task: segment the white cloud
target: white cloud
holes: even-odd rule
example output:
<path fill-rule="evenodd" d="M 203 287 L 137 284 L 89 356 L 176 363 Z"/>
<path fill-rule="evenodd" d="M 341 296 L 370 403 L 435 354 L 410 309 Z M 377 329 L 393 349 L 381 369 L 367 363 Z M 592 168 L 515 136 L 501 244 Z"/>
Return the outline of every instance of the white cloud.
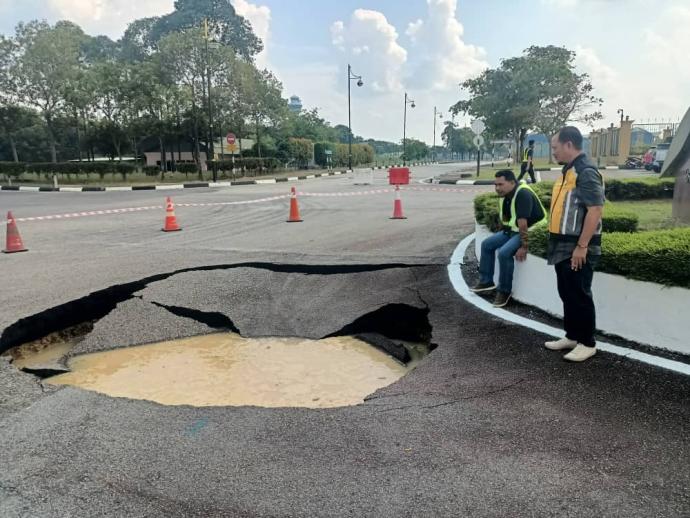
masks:
<path fill-rule="evenodd" d="M 250 3 L 245 0 L 230 0 L 237 13 L 249 21 L 256 36 L 262 40 L 264 49 L 255 57 L 258 68 L 264 68 L 268 67 L 268 51 L 270 36 L 271 10 L 268 6 L 262 6 Z"/>
<path fill-rule="evenodd" d="M 80 25 L 89 34 L 105 34 L 115 39 L 120 37 L 130 22 L 139 18 L 161 15 L 173 11 L 173 0 L 48 0 L 48 6 L 59 18 L 71 20 Z"/>
<path fill-rule="evenodd" d="M 585 47 L 579 45 L 575 47 L 576 57 L 576 64 L 578 68 L 588 73 L 595 83 L 595 87 L 610 92 L 614 91 L 620 87 L 620 82 L 619 74 L 611 67 L 604 63 L 593 48 Z"/>
<path fill-rule="evenodd" d="M 331 26 L 332 43 L 347 56 L 357 73 L 364 76 L 367 83 L 377 92 L 393 92 L 402 90 L 401 72 L 402 68 L 407 59 L 407 51 L 397 43 L 398 34 L 395 28 L 391 25 L 383 14 L 377 11 L 357 9 L 353 14 L 347 26 L 343 21 L 335 21 Z"/>
<path fill-rule="evenodd" d="M 678 3 L 663 10 L 654 23 L 645 31 L 642 40 L 642 49 L 629 64 L 618 60 L 615 68 L 602 60 L 593 48 L 576 47 L 578 68 L 590 75 L 596 94 L 604 98 L 603 110 L 605 117 L 603 124 L 617 120 L 616 109 L 623 108 L 626 114 L 638 122 L 655 119 L 666 121 L 675 120 L 686 112 L 690 103 L 690 67 L 680 65 L 688 62 L 687 51 L 690 47 L 690 33 L 686 30 L 690 23 L 690 8 Z"/>
<path fill-rule="evenodd" d="M 488 65 L 485 59 L 486 54 L 483 48 L 468 44 L 463 41 L 464 28 L 457 18 L 457 0 L 427 0 L 428 8 L 427 18 L 410 23 L 406 32 L 412 42 L 412 48 L 415 52 L 415 64 L 410 83 L 421 88 L 425 87 L 440 90 L 456 89 L 459 83 L 482 72 Z"/>

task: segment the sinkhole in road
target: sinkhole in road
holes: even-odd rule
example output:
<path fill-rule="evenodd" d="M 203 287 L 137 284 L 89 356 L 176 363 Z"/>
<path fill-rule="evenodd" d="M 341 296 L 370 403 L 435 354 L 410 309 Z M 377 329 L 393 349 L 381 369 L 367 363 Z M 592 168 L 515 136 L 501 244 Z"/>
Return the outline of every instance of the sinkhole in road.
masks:
<path fill-rule="evenodd" d="M 291 407 L 326 408 L 361 404 L 366 396 L 404 376 L 428 353 L 428 345 L 397 340 L 394 345 L 405 348 L 411 361 L 404 363 L 366 341 L 350 336 L 341 336 L 315 340 L 296 338 L 244 338 L 235 333 L 217 333 L 172 341 L 113 350 L 74 357 L 69 362 L 70 372 L 48 378 L 46 382 L 59 385 L 70 385 L 116 397 L 154 401 L 166 405 Z"/>

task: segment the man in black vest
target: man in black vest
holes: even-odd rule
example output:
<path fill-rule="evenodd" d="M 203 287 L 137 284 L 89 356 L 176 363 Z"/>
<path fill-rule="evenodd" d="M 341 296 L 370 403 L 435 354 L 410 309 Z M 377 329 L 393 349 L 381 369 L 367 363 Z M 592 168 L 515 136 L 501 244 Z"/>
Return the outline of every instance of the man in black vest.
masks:
<path fill-rule="evenodd" d="M 559 294 L 563 304 L 565 337 L 559 340 L 546 342 L 545 346 L 551 350 L 572 350 L 563 357 L 567 360 L 578 362 L 585 361 L 596 353 L 595 338 L 595 308 L 591 289 L 593 277 L 593 269 L 601 254 L 602 213 L 605 200 L 603 179 L 596 166 L 582 151 L 583 138 L 577 127 L 563 127 L 552 139 L 551 144 L 554 158 L 563 166 L 561 178 L 555 182 L 552 195 L 549 223 L 549 240 L 547 254 L 548 264 L 555 266 Z"/>

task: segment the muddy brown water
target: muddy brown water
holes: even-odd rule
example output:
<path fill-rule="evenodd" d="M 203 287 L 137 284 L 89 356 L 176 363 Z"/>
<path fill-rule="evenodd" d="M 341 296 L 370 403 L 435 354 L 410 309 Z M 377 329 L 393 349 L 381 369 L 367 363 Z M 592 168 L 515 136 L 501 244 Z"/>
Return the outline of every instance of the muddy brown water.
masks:
<path fill-rule="evenodd" d="M 262 338 L 246 339 L 234 333 L 221 333 L 90 354 L 72 358 L 68 363 L 71 372 L 46 379 L 47 383 L 74 386 L 112 396 L 153 401 L 166 405 L 292 407 L 324 408 L 353 405 L 363 402 L 366 396 L 404 376 L 413 367 L 414 361 L 405 366 L 385 353 L 358 339 L 351 337 L 335 337 L 316 341 L 298 338 Z"/>

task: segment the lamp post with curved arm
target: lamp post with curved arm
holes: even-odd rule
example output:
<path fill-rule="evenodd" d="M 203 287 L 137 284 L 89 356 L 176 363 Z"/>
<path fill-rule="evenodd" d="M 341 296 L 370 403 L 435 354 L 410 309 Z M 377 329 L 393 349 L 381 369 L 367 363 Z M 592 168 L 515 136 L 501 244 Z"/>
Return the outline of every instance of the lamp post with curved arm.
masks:
<path fill-rule="evenodd" d="M 442 119 L 443 115 L 441 112 L 437 112 L 437 109 L 435 105 L 434 107 L 434 113 L 433 134 L 433 138 L 432 153 L 431 155 L 432 163 L 435 159 L 435 146 L 436 148 L 435 140 L 436 134 L 437 114 L 439 119 Z"/>
<path fill-rule="evenodd" d="M 351 99 L 350 101 L 351 93 L 351 81 L 357 79 L 357 86 L 360 87 L 363 85 L 362 76 L 359 76 L 352 73 L 351 66 L 352 65 L 348 64 L 348 169 L 352 171 L 352 141 L 351 118 Z"/>
<path fill-rule="evenodd" d="M 405 92 L 404 113 L 403 136 L 403 165 L 406 165 L 407 158 L 406 153 L 406 117 L 407 105 L 410 104 L 412 109 L 416 106 L 414 100 L 408 98 L 407 92 Z"/>

